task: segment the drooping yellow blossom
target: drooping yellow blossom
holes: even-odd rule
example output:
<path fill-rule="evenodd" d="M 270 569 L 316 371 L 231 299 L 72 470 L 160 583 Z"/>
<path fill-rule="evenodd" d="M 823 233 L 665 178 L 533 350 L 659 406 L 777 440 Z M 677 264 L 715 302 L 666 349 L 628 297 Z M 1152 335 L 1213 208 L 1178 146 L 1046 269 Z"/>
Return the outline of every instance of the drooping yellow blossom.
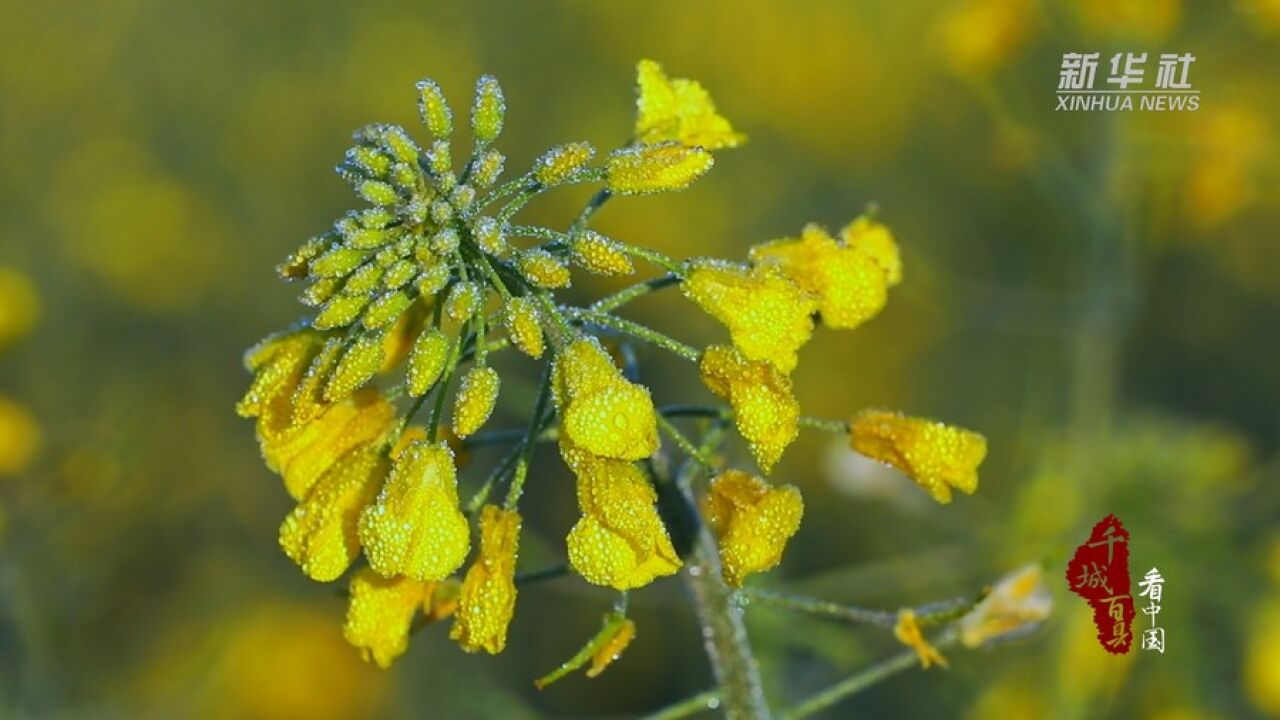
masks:
<path fill-rule="evenodd" d="M 504 308 L 503 321 L 512 342 L 522 353 L 535 358 L 541 357 L 544 350 L 544 340 L 540 320 L 540 312 L 534 301 L 527 297 L 517 297 L 508 300 Z"/>
<path fill-rule="evenodd" d="M 378 371 L 385 361 L 384 337 L 380 334 L 369 333 L 361 336 L 344 351 L 325 388 L 324 393 L 325 401 L 336 402 L 364 384 Z"/>
<path fill-rule="evenodd" d="M 40 428 L 26 408 L 0 396 L 0 475 L 9 475 L 18 473 L 25 469 L 36 455 L 42 443 Z"/>
<path fill-rule="evenodd" d="M 594 157 L 595 149 L 587 142 L 573 142 L 554 147 L 543 154 L 535 163 L 534 176 L 537 181 L 547 186 L 558 185 L 568 180 Z"/>
<path fill-rule="evenodd" d="M 940 503 L 950 503 L 952 487 L 970 495 L 976 490 L 978 483 L 977 469 L 987 453 L 986 439 L 980 434 L 927 419 L 908 417 L 897 413 L 866 409 L 855 416 L 851 424 L 851 444 L 854 450 L 868 457 L 893 466 L 909 475 Z"/>
<path fill-rule="evenodd" d="M 480 519 L 480 548 L 479 555 L 468 571 L 463 582 L 451 637 L 466 651 L 473 652 L 483 649 L 491 654 L 499 654 L 505 646 L 508 627 L 514 612 L 517 591 L 514 581 L 521 518 L 517 511 L 502 509 L 493 505 L 484 505 Z"/>
<path fill-rule="evenodd" d="M 14 269 L 0 266 L 0 348 L 7 346 L 10 342 L 27 334 L 36 323 L 39 313 L 39 302 L 38 297 L 31 283 L 25 275 Z"/>
<path fill-rule="evenodd" d="M 291 396 L 315 353 L 323 343 L 319 334 L 309 329 L 301 329 L 273 335 L 259 342 L 245 353 L 244 366 L 254 376 L 249 388 L 236 406 L 237 413 L 242 417 L 260 417 L 268 412 L 268 406 L 273 404 L 280 405 L 274 413 L 279 416 L 291 417 Z"/>
<path fill-rule="evenodd" d="M 606 276 L 629 275 L 635 271 L 634 265 L 621 244 L 594 231 L 586 230 L 572 237 L 569 244 L 572 260 L 577 265 L 593 273 Z"/>
<path fill-rule="evenodd" d="M 463 377 L 454 407 L 453 420 L 453 430 L 458 437 L 464 438 L 474 433 L 488 420 L 494 409 L 499 392 L 500 380 L 498 373 L 492 368 L 485 366 L 474 366 Z"/>
<path fill-rule="evenodd" d="M 659 444 L 655 410 L 648 389 L 625 379 L 595 338 L 580 338 L 567 345 L 556 358 L 554 369 L 557 402 L 563 421 L 562 425 L 566 438 L 574 445 L 591 454 L 605 458 L 635 460 L 647 457 L 657 450 Z"/>
<path fill-rule="evenodd" d="M 365 567 L 353 576 L 350 585 L 350 596 L 344 632 L 346 640 L 359 649 L 365 660 L 375 662 L 379 667 L 386 668 L 407 649 L 409 632 L 414 616 L 429 598 L 433 583 L 426 583 L 402 577 L 385 578 Z"/>
<path fill-rule="evenodd" d="M 517 261 L 517 267 L 524 278 L 537 287 L 545 289 L 556 289 L 569 287 L 571 283 L 571 273 L 565 264 L 545 250 L 533 249 L 521 253 Z"/>
<path fill-rule="evenodd" d="M 749 270 L 738 265 L 716 262 L 704 262 L 693 270 L 682 285 L 684 294 L 728 328 L 734 345 L 749 359 L 770 362 L 784 373 L 790 373 L 797 363 L 797 350 L 810 339 L 813 329 L 812 315 L 818 306 L 813 296 L 772 265 L 758 265 Z"/>
<path fill-rule="evenodd" d="M 728 470 L 714 478 L 702 504 L 704 517 L 717 538 L 726 582 L 735 587 L 741 587 L 747 575 L 768 570 L 778 565 L 788 540 L 798 530 L 803 513 L 803 503 L 799 490 L 790 484 L 776 488 L 760 478 L 739 470 Z"/>
<path fill-rule="evenodd" d="M 810 224 L 804 228 L 799 238 L 779 240 L 754 247 L 750 257 L 758 264 L 767 265 L 776 264 L 799 286 L 816 296 L 823 323 L 830 327 L 846 329 L 855 327 L 879 313 L 887 302 L 887 288 L 901 276 L 901 267 L 892 238 L 882 226 L 875 226 L 878 230 L 860 228 L 855 234 L 851 232 L 857 222 L 845 229 L 844 234 L 857 238 L 859 245 L 839 243 L 817 224 Z"/>
<path fill-rule="evenodd" d="M 712 346 L 705 350 L 700 361 L 700 369 L 703 382 L 710 390 L 730 403 L 734 413 L 734 422 L 739 432 L 748 442 L 756 461 L 765 472 L 769 472 L 788 446 L 798 435 L 799 406 L 793 395 L 791 380 L 770 363 L 748 360 L 736 347 Z"/>
<path fill-rule="evenodd" d="M 282 476 L 286 488 L 290 495 L 299 501 L 303 500 L 319 478 L 342 457 L 352 450 L 379 440 L 392 424 L 396 409 L 374 388 L 364 388 L 330 407 L 316 419 L 303 423 L 292 423 L 286 413 L 279 417 L 272 411 L 260 418 L 257 427 L 263 457 L 268 467 Z"/>
<path fill-rule="evenodd" d="M 714 163 L 712 155 L 701 147 L 689 147 L 672 142 L 655 145 L 645 145 L 620 149 L 610 154 L 606 166 L 606 187 L 613 192 L 622 195 L 648 194 L 681 190 L 687 187 L 709 170 Z"/>
<path fill-rule="evenodd" d="M 745 136 L 734 131 L 727 119 L 717 113 L 710 95 L 698 82 L 681 78 L 669 79 L 656 61 L 646 59 L 639 62 L 637 68 L 637 112 L 635 135 L 636 141 L 647 144 L 675 141 L 688 146 L 699 146 L 708 150 L 715 150 L 734 147 L 746 141 Z"/>
<path fill-rule="evenodd" d="M 404 575 L 417 580 L 439 580 L 449 576 L 464 562 L 470 546 L 469 526 L 458 506 L 455 469 L 452 452 L 446 443 L 415 442 L 407 446 L 395 460 L 390 475 L 375 502 L 364 510 L 359 521 L 358 536 L 372 568 L 385 577 Z"/>
<path fill-rule="evenodd" d="M 960 640 L 966 647 L 977 648 L 995 639 L 1033 627 L 1047 619 L 1052 609 L 1052 595 L 1044 582 L 1041 568 L 1037 565 L 1028 565 L 1002 578 L 991 590 L 987 596 L 959 621 Z"/>
<path fill-rule="evenodd" d="M 588 582 L 621 590 L 636 588 L 647 584 L 657 577 L 676 573 L 681 564 L 655 506 L 657 495 L 644 474 L 630 462 L 596 458 L 571 451 L 564 453 L 578 477 L 578 500 L 583 516 L 569 533 L 567 540 L 569 563 Z"/>
<path fill-rule="evenodd" d="M 950 666 L 944 656 L 933 646 L 925 638 L 913 611 L 909 609 L 903 609 L 898 612 L 897 621 L 893 630 L 895 637 L 901 642 L 915 651 L 920 662 L 922 668 L 926 669 L 935 664 L 945 668 Z"/>
<path fill-rule="evenodd" d="M 303 501 L 286 517 L 279 530 L 279 542 L 286 554 L 299 565 L 309 578 L 322 582 L 332 581 L 344 573 L 360 552 L 357 527 L 361 511 L 374 499 L 390 466 L 379 446 L 371 445 L 351 452 L 341 459 L 322 475 Z"/>
<path fill-rule="evenodd" d="M 594 678 L 598 676 L 609 666 L 618 659 L 635 638 L 636 632 L 635 623 L 629 619 L 625 619 L 594 653 L 591 658 L 591 665 L 585 673 L 588 678 Z"/>

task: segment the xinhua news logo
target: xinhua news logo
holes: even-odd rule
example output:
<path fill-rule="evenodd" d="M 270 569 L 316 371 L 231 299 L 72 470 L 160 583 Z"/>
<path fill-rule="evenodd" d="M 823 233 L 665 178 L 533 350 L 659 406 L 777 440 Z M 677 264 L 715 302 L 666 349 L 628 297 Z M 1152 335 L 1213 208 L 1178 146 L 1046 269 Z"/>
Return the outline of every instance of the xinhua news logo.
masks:
<path fill-rule="evenodd" d="M 1098 67 L 1102 57 L 1099 52 L 1085 53 L 1063 53 L 1056 96 L 1056 111 L 1077 112 L 1118 112 L 1133 111 L 1182 112 L 1199 110 L 1199 92 L 1189 80 L 1191 67 L 1197 58 L 1189 53 L 1161 53 L 1154 64 L 1154 77 L 1149 80 L 1148 53 L 1116 52 L 1104 66 L 1105 78 L 1098 82 Z"/>

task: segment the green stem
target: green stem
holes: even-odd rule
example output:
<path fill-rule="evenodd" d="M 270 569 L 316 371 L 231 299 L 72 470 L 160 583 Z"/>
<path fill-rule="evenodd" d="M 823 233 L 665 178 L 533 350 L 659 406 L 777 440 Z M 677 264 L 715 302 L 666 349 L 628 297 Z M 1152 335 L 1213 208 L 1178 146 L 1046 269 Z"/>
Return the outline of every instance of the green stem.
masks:
<path fill-rule="evenodd" d="M 521 455 L 512 484 L 509 488 L 504 504 L 507 510 L 515 508 L 519 501 L 537 443 L 537 439 L 546 420 L 545 416 L 551 393 L 552 365 L 549 361 L 545 364 L 534 409 L 525 435 L 520 445 Z"/>
<path fill-rule="evenodd" d="M 515 574 L 514 582 L 519 586 L 525 586 L 555 579 L 569 575 L 570 570 L 568 565 L 561 564 L 535 570 Z"/>
<path fill-rule="evenodd" d="M 708 458 L 676 427 L 660 412 L 656 417 L 659 428 L 669 436 L 681 449 L 687 456 L 709 470 L 715 470 L 715 464 Z"/>
<path fill-rule="evenodd" d="M 572 309 L 572 314 L 581 320 L 611 328 L 645 341 L 669 351 L 696 364 L 700 358 L 700 353 L 694 348 L 657 331 L 635 322 L 604 313 L 600 313 L 585 309 Z"/>
<path fill-rule="evenodd" d="M 658 412 L 665 417 L 700 417 L 724 419 L 731 417 L 731 411 L 727 408 L 698 405 L 667 405 L 658 408 Z"/>
<path fill-rule="evenodd" d="M 438 382 L 436 390 L 436 396 L 428 425 L 428 435 L 432 443 L 437 440 L 439 424 L 443 414 L 443 408 L 448 390 L 461 358 L 461 349 L 469 332 L 470 326 L 468 321 L 463 327 L 450 351 L 450 356 L 447 361 L 444 375 Z M 479 342 L 483 342 L 482 338 Z"/>
<path fill-rule="evenodd" d="M 678 275 L 668 274 L 630 286 L 611 295 L 602 298 L 589 307 L 591 311 L 606 313 L 611 312 L 628 303 L 651 292 L 665 288 L 680 283 L 681 279 Z"/>
<path fill-rule="evenodd" d="M 607 188 L 602 188 L 591 198 L 570 227 L 568 235 L 572 236 L 585 227 L 591 218 L 612 196 L 612 192 Z"/>
<path fill-rule="evenodd" d="M 798 422 L 801 427 L 819 430 L 836 434 L 845 435 L 849 434 L 850 430 L 850 424 L 846 421 L 824 419 L 806 416 L 801 416 Z"/>
<path fill-rule="evenodd" d="M 860 672 L 820 692 L 785 712 L 780 716 L 784 720 L 797 720 L 814 715 L 859 692 L 893 675 L 919 665 L 919 659 L 914 650 L 907 650 Z M 959 635 L 952 630 L 948 630 L 931 643 L 940 649 L 954 645 Z"/>
<path fill-rule="evenodd" d="M 709 690 L 669 706 L 654 713 L 644 716 L 641 720 L 679 720 L 703 711 L 716 710 L 720 705 L 720 693 L 716 690 Z"/>
<path fill-rule="evenodd" d="M 654 250 L 625 243 L 618 243 L 624 252 L 647 261 L 660 267 L 676 277 L 683 277 L 686 271 L 684 265 L 661 253 Z"/>
<path fill-rule="evenodd" d="M 779 607 L 847 622 L 872 625 L 891 629 L 896 625 L 899 611 L 864 608 L 798 595 L 757 588 L 743 588 L 740 592 L 753 602 L 760 602 Z M 949 599 L 926 604 L 912 609 L 918 623 L 926 626 L 951 621 L 969 612 L 985 595 L 979 595 L 972 598 Z"/>

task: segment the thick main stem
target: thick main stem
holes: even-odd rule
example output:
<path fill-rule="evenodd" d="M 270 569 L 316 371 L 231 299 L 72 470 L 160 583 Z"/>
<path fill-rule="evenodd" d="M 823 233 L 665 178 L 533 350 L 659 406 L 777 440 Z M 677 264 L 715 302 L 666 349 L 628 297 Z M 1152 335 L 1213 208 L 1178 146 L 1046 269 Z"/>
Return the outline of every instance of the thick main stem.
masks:
<path fill-rule="evenodd" d="M 764 695 L 757 663 L 751 649 L 745 626 L 743 610 L 722 578 L 722 567 L 715 543 L 706 527 L 699 529 L 697 540 L 682 575 L 693 598 L 707 653 L 719 691 L 719 697 L 728 720 L 766 719 L 771 717 Z M 688 476 L 677 480 L 687 501 L 694 503 Z"/>

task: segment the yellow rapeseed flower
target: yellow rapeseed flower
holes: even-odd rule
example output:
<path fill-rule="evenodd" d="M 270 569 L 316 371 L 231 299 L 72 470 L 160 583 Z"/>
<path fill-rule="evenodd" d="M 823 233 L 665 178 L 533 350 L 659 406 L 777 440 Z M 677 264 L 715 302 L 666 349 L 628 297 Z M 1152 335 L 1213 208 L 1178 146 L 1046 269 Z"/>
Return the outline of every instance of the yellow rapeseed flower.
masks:
<path fill-rule="evenodd" d="M 681 564 L 655 506 L 657 495 L 644 474 L 630 462 L 595 458 L 570 450 L 564 454 L 578 476 L 578 500 L 583 516 L 569 533 L 567 540 L 569 563 L 588 582 L 621 590 L 641 587 L 656 578 L 677 572 Z"/>
<path fill-rule="evenodd" d="M 639 62 L 637 69 L 637 110 L 635 137 L 638 142 L 649 144 L 673 141 L 689 146 L 698 146 L 710 150 L 735 147 L 746 140 L 745 136 L 734 131 L 727 119 L 717 113 L 711 97 L 698 82 L 681 78 L 669 79 L 656 61 L 646 59 Z"/>
<path fill-rule="evenodd" d="M 711 346 L 705 350 L 700 361 L 701 378 L 707 387 L 730 403 L 734 413 L 734 421 L 739 432 L 748 442 L 756 461 L 765 472 L 769 472 L 798 433 L 799 406 L 793 395 L 791 380 L 770 363 L 749 360 L 737 349 L 724 346 Z"/>
<path fill-rule="evenodd" d="M 499 392 L 500 380 L 498 373 L 492 368 L 485 366 L 474 366 L 464 375 L 454 404 L 453 423 L 453 431 L 459 438 L 464 438 L 476 432 L 488 420 L 494 409 Z"/>
<path fill-rule="evenodd" d="M 915 651 L 920 662 L 922 668 L 926 669 L 935 664 L 945 668 L 949 665 L 944 656 L 933 646 L 925 638 L 913 611 L 909 609 L 901 609 L 898 614 L 896 623 L 893 629 L 895 637 L 901 642 Z"/>
<path fill-rule="evenodd" d="M 980 434 L 927 419 L 908 417 L 897 413 L 866 409 L 855 416 L 851 424 L 851 444 L 853 449 L 866 456 L 897 468 L 910 476 L 941 504 L 950 503 L 952 487 L 970 495 L 976 490 L 978 483 L 977 468 L 985 457 L 987 449 L 986 439 Z"/>
<path fill-rule="evenodd" d="M 784 373 L 790 373 L 797 363 L 797 350 L 811 338 L 813 327 L 812 315 L 818 306 L 813 296 L 795 283 L 777 268 L 770 265 L 759 265 L 749 270 L 740 266 L 722 262 L 704 262 L 693 270 L 682 285 L 684 294 L 728 328 L 734 344 L 748 359 L 770 362 Z"/>
<path fill-rule="evenodd" d="M 902 267 L 899 249 L 896 240 L 887 226 L 863 216 L 858 218 L 840 230 L 840 237 L 845 245 L 869 256 L 884 270 L 889 287 L 894 286 L 902 281 Z"/>
<path fill-rule="evenodd" d="M 1033 564 L 1019 569 L 998 581 L 985 598 L 959 621 L 960 639 L 966 647 L 977 648 L 991 641 L 1035 626 L 1047 619 L 1052 609 L 1052 596 L 1044 581 L 1041 567 Z"/>
<path fill-rule="evenodd" d="M 404 575 L 417 580 L 440 580 L 449 576 L 463 563 L 470 548 L 469 526 L 458 505 L 454 456 L 446 443 L 415 442 L 406 447 L 395 460 L 391 473 L 376 501 L 364 510 L 359 520 L 358 535 L 371 567 L 385 577 Z"/>
<path fill-rule="evenodd" d="M 505 510 L 493 505 L 484 505 L 480 519 L 480 554 L 469 569 L 463 582 L 451 636 L 465 651 L 474 652 L 482 649 L 492 654 L 500 653 L 505 646 L 508 627 L 514 612 L 517 591 L 514 580 L 521 520 L 519 513 L 513 510 Z"/>
<path fill-rule="evenodd" d="M 272 335 L 261 341 L 245 353 L 244 365 L 254 376 L 248 390 L 236 405 L 236 412 L 243 417 L 260 417 L 268 412 L 268 406 L 274 404 L 283 405 L 276 414 L 283 416 L 292 416 L 291 397 L 313 357 L 322 344 L 321 336 L 313 330 L 301 329 Z"/>
<path fill-rule="evenodd" d="M 557 357 L 554 370 L 558 406 L 563 420 L 563 430 L 568 440 L 588 453 L 605 458 L 635 460 L 650 456 L 659 446 L 655 409 L 648 389 L 625 379 L 595 338 L 581 338 L 570 343 Z"/>
<path fill-rule="evenodd" d="M 705 520 L 717 537 L 725 581 L 735 587 L 741 587 L 747 575 L 768 570 L 778 565 L 788 540 L 798 530 L 803 513 L 803 503 L 799 490 L 790 484 L 776 488 L 760 478 L 739 470 L 728 470 L 714 478 L 702 504 Z"/>
<path fill-rule="evenodd" d="M 298 501 L 303 500 L 317 480 L 341 458 L 354 449 L 378 441 L 390 427 L 395 415 L 395 408 L 375 388 L 365 388 L 331 406 L 318 417 L 306 423 L 292 423 L 287 413 L 279 416 L 272 410 L 258 420 L 257 431 L 263 456 L 268 467 L 282 476 L 287 492 Z"/>
<path fill-rule="evenodd" d="M 279 542 L 286 554 L 299 565 L 309 578 L 322 582 L 332 581 L 343 574 L 360 553 L 357 529 L 360 513 L 376 496 L 389 468 L 389 464 L 380 446 L 372 445 L 350 452 L 324 473 L 311 489 L 304 500 L 286 517 L 279 530 Z"/>
<path fill-rule="evenodd" d="M 350 596 L 344 632 L 346 640 L 358 648 L 366 661 L 373 660 L 379 667 L 386 668 L 407 649 L 409 632 L 414 616 L 429 598 L 434 583 L 416 581 L 405 577 L 385 578 L 365 567 L 353 576 L 350 585 Z"/>
<path fill-rule="evenodd" d="M 885 231 L 860 231 L 855 235 L 863 244 L 859 246 L 839 243 L 817 224 L 810 224 L 804 228 L 799 238 L 779 240 L 754 247 L 750 253 L 754 262 L 765 265 L 776 264 L 799 286 L 816 296 L 823 323 L 830 327 L 846 329 L 855 327 L 879 313 L 884 307 L 892 277 L 900 278 L 901 270 L 891 236 Z"/>
<path fill-rule="evenodd" d="M 611 153 L 606 163 L 606 187 L 613 192 L 622 195 L 647 194 L 683 190 L 709 170 L 714 162 L 712 155 L 701 147 L 687 147 L 678 143 L 664 143 L 656 145 L 646 145 L 624 148 Z"/>

